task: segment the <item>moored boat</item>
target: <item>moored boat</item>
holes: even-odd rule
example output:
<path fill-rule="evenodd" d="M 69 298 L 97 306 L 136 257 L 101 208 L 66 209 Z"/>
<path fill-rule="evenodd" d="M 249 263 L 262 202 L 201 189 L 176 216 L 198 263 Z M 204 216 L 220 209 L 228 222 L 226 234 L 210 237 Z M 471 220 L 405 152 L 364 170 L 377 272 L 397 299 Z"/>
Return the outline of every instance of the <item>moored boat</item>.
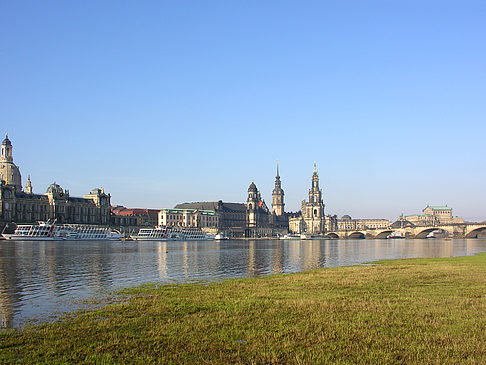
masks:
<path fill-rule="evenodd" d="M 119 232 L 108 227 L 104 226 L 69 224 L 55 224 L 55 222 L 46 221 L 48 222 L 39 222 L 36 224 L 28 224 L 18 225 L 13 233 L 2 233 L 3 237 L 8 240 L 35 241 L 62 241 L 66 240 L 71 241 L 75 241 L 112 240 L 119 240 L 124 236 Z"/>
<path fill-rule="evenodd" d="M 136 235 L 132 235 L 131 238 L 135 240 L 152 240 L 156 241 L 167 240 L 177 240 L 181 241 L 192 240 L 211 240 L 215 239 L 215 236 L 207 233 L 198 228 L 194 227 L 175 227 L 160 226 L 153 228 L 146 228 L 140 229 Z"/>
<path fill-rule="evenodd" d="M 214 238 L 216 240 L 227 240 L 230 238 L 220 233 L 219 233 L 215 235 Z"/>
<path fill-rule="evenodd" d="M 284 235 L 279 237 L 280 240 L 299 240 L 301 239 L 299 235 L 286 234 Z"/>

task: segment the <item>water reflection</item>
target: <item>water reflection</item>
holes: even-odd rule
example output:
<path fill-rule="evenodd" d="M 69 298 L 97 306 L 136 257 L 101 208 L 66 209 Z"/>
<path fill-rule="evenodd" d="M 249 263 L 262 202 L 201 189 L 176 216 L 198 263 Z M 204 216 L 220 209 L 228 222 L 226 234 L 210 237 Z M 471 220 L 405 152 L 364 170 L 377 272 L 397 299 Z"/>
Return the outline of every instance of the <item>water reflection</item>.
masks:
<path fill-rule="evenodd" d="M 353 240 L 269 241 L 173 242 L 17 242 L 3 241 L 0 245 L 0 316 L 3 328 L 20 326 L 31 318 L 45 320 L 54 314 L 79 308 L 80 300 L 108 291 L 149 282 L 185 282 L 195 280 L 220 280 L 233 277 L 248 277 L 295 272 L 318 268 L 351 265 L 383 259 L 418 257 L 445 257 L 469 255 L 486 251 L 486 240 L 482 239 L 436 240 Z"/>

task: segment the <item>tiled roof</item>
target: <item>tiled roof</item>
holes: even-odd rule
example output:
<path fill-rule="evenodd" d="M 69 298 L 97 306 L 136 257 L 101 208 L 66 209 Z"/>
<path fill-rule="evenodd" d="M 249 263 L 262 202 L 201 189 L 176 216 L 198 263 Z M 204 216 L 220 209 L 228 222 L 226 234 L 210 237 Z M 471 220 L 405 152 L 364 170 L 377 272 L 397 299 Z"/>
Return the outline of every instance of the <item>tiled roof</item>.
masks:
<path fill-rule="evenodd" d="M 218 202 L 192 202 L 190 203 L 185 203 L 179 204 L 174 207 L 176 209 L 189 209 L 212 210 L 218 210 Z M 223 211 L 232 212 L 246 212 L 246 205 L 242 203 L 229 203 L 223 202 L 222 205 Z"/>
<path fill-rule="evenodd" d="M 445 206 L 426 206 L 428 207 L 424 209 L 426 209 L 429 208 L 433 210 L 452 210 L 452 208 Z"/>
<path fill-rule="evenodd" d="M 41 200 L 48 200 L 48 198 L 46 195 L 40 194 L 28 194 L 24 192 L 15 192 L 15 196 L 18 198 L 24 199 Z"/>

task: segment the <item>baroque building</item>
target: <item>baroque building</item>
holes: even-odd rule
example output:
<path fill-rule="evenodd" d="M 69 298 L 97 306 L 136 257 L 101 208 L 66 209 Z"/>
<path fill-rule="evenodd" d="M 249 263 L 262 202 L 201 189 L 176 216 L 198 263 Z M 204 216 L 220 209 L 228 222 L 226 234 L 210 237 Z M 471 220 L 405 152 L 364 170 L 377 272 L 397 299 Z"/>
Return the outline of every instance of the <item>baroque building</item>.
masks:
<path fill-rule="evenodd" d="M 175 210 L 190 210 L 209 211 L 213 211 L 217 217 L 217 226 L 218 232 L 226 236 L 236 238 L 244 237 L 247 223 L 246 204 L 242 203 L 238 203 L 224 202 L 220 199 L 217 203 L 213 201 L 184 203 L 179 204 L 174 207 Z"/>
<path fill-rule="evenodd" d="M 443 224 L 464 223 L 464 220 L 460 217 L 453 217 L 452 212 L 452 208 L 448 207 L 447 205 L 443 206 L 431 206 L 427 205 L 422 211 L 422 214 L 418 214 L 406 216 L 405 220 L 417 226 L 430 226 L 434 225 Z"/>
<path fill-rule="evenodd" d="M 324 211 L 325 206 L 322 197 L 322 191 L 319 186 L 319 177 L 317 171 L 316 163 L 314 163 L 314 168 L 311 180 L 311 187 L 308 194 L 308 201 L 302 201 L 301 208 L 301 215 L 289 219 L 289 228 L 291 232 L 298 233 L 321 234 L 326 232 L 326 217 Z"/>
<path fill-rule="evenodd" d="M 25 191 L 23 191 L 21 183 L 21 175 L 19 169 L 13 162 L 12 144 L 7 135 L 1 145 L 0 168 L 0 222 L 2 226 L 9 222 L 22 223 L 33 223 L 55 218 L 58 223 L 76 223 L 106 225 L 110 224 L 110 194 L 106 194 L 103 189 L 95 189 L 82 197 L 71 197 L 68 190 L 63 190 L 58 184 L 54 183 L 49 186 L 45 194 L 34 194 L 30 175 L 27 181 Z"/>
<path fill-rule="evenodd" d="M 187 210 L 210 211 L 214 213 L 217 218 L 210 218 L 210 216 L 206 219 L 213 219 L 219 232 L 229 237 L 245 237 L 249 238 L 258 237 L 268 237 L 286 234 L 288 231 L 288 216 L 284 210 L 284 192 L 281 186 L 278 164 L 277 165 L 277 172 L 275 180 L 275 186 L 272 193 L 272 210 L 269 209 L 255 183 L 252 181 L 248 189 L 246 203 L 228 203 L 220 201 L 218 202 L 198 202 L 178 204 L 172 211 L 181 213 L 177 216 L 173 217 L 174 221 L 183 224 L 191 217 L 184 218 L 182 211 Z M 161 220 L 164 222 L 171 222 L 168 220 Z M 212 224 L 209 220 L 207 224 Z"/>

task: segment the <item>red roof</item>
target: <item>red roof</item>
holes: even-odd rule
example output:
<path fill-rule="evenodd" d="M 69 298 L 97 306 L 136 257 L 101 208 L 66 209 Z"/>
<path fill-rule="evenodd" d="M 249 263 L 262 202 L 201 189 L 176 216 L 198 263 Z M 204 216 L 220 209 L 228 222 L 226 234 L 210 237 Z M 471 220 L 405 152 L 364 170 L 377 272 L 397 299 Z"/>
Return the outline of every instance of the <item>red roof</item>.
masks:
<path fill-rule="evenodd" d="M 116 207 L 112 207 L 111 211 L 116 215 L 123 216 L 144 216 L 153 218 L 157 219 L 159 210 L 155 209 L 132 208 L 127 208 L 122 206 L 118 206 Z"/>

